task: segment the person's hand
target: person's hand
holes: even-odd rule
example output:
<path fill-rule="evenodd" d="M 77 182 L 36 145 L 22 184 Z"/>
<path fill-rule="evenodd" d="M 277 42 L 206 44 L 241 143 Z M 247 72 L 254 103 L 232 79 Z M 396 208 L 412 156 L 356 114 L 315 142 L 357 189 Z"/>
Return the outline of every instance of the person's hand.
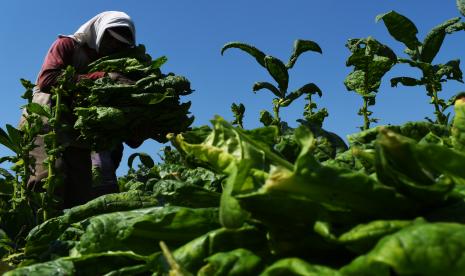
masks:
<path fill-rule="evenodd" d="M 123 84 L 127 84 L 131 85 L 135 83 L 136 82 L 132 80 L 127 77 L 123 74 L 115 72 L 111 72 L 107 75 L 114 81 Z"/>

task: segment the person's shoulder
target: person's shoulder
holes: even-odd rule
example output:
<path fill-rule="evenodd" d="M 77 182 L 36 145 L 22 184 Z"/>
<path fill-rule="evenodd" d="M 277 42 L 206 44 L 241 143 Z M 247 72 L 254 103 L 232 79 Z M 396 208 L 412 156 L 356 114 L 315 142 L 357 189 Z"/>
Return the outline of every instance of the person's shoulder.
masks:
<path fill-rule="evenodd" d="M 76 45 L 76 43 L 73 38 L 70 37 L 60 36 L 52 43 L 50 50 L 51 51 L 72 51 L 75 49 Z"/>
<path fill-rule="evenodd" d="M 54 44 L 57 45 L 70 46 L 74 47 L 76 42 L 75 41 L 73 38 L 66 36 L 60 36 L 55 40 Z"/>

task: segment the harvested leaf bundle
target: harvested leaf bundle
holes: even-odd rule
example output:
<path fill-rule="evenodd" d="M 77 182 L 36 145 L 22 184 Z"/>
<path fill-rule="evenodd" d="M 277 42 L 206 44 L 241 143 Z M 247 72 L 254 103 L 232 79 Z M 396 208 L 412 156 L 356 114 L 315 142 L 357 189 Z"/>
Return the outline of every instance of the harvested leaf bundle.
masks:
<path fill-rule="evenodd" d="M 165 142 L 167 133 L 178 133 L 187 129 L 193 121 L 193 117 L 189 117 L 190 102 L 181 103 L 180 96 L 191 94 L 190 82 L 184 77 L 171 74 L 162 74 L 159 68 L 166 60 L 165 56 L 152 61 L 150 56 L 146 54 L 144 46 L 138 46 L 123 57 L 116 56 L 108 58 L 103 58 L 89 65 L 91 72 L 100 71 L 121 73 L 136 82 L 124 84 L 107 77 L 94 81 L 87 79 L 81 80 L 77 86 L 74 113 L 78 117 L 73 127 L 79 131 L 81 138 L 90 143 L 93 149 L 98 150 L 110 149 L 115 145 L 124 141 L 142 142 L 147 139 L 154 139 L 160 142 Z"/>

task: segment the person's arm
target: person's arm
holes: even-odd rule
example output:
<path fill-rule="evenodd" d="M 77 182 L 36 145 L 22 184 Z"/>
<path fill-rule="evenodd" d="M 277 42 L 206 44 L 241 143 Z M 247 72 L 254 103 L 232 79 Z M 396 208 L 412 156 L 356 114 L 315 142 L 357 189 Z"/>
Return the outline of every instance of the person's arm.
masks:
<path fill-rule="evenodd" d="M 75 48 L 75 43 L 73 39 L 68 37 L 60 37 L 53 43 L 48 52 L 46 56 L 40 72 L 38 77 L 37 84 L 41 91 L 48 92 L 52 86 L 56 84 L 58 78 L 62 72 L 68 65 L 72 65 L 72 59 L 74 54 Z M 94 73 L 79 75 L 77 76 L 77 80 L 84 78 L 95 79 L 101 78 L 105 76 L 105 72 L 94 72 Z"/>

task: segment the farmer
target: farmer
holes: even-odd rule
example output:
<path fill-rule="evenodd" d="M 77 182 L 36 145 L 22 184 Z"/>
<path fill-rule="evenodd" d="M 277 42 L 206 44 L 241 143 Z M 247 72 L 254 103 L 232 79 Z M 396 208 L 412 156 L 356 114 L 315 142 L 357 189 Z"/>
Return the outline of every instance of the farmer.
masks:
<path fill-rule="evenodd" d="M 97 79 L 107 76 L 116 81 L 123 83 L 131 83 L 132 81 L 117 73 L 97 72 L 86 74 L 87 66 L 98 58 L 120 52 L 135 45 L 135 29 L 133 21 L 125 12 L 107 11 L 97 15 L 85 23 L 72 35 L 60 35 L 50 48 L 39 73 L 33 95 L 33 102 L 43 104 L 52 105 L 50 90 L 56 83 L 58 78 L 69 64 L 76 69 L 76 81 L 83 79 Z M 63 208 L 68 208 L 85 202 L 100 195 L 118 191 L 115 172 L 122 158 L 123 145 L 121 144 L 111 151 L 95 153 L 90 150 L 89 146 L 79 139 L 77 134 L 67 133 L 61 133 L 59 140 L 63 145 L 67 145 L 62 154 L 62 158 L 57 161 L 56 167 L 62 174 L 64 178 L 64 184 L 59 193 L 63 200 Z M 46 157 L 45 148 L 43 137 L 39 136 L 36 140 L 37 147 L 31 151 L 31 155 L 36 161 L 35 171 L 28 181 L 28 187 L 32 189 L 41 189 L 41 180 L 47 177 L 47 167 L 43 163 Z M 92 168 L 100 170 L 102 178 L 101 185 L 97 187 L 92 187 Z M 71 94 L 65 103 L 71 108 L 73 99 Z M 73 124 L 75 119 L 68 116 L 65 120 Z M 129 145 L 133 147 L 139 146 L 140 142 Z"/>

